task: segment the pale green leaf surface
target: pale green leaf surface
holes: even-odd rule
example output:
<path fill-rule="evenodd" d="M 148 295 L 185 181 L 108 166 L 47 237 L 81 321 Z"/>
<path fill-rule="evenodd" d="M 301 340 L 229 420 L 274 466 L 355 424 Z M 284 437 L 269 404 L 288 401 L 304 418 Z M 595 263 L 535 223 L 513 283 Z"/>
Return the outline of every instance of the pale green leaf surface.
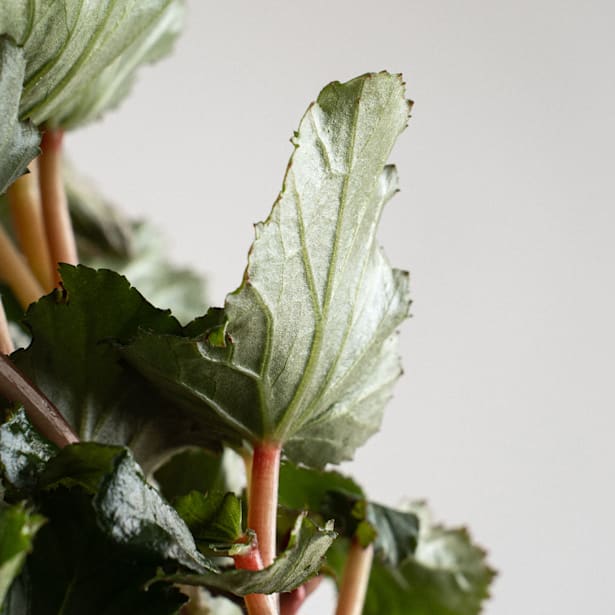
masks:
<path fill-rule="evenodd" d="M 20 122 L 18 113 L 25 68 L 26 64 L 23 51 L 12 42 L 8 37 L 0 36 L 0 194 L 4 193 L 13 182 L 26 171 L 28 164 L 38 155 L 39 149 L 40 135 L 34 126 L 29 122 Z"/>
<path fill-rule="evenodd" d="M 336 533 L 330 528 L 320 529 L 302 514 L 297 520 L 292 532 L 288 547 L 279 555 L 271 566 L 259 571 L 239 570 L 232 570 L 221 573 L 208 573 L 201 575 L 161 575 L 159 579 L 190 585 L 200 585 L 233 593 L 237 595 L 245 595 L 253 593 L 262 593 L 267 594 L 291 591 L 319 572 L 326 552 L 336 538 Z"/>
<path fill-rule="evenodd" d="M 178 31 L 184 10 L 182 0 L 102 0 L 98 2 L 84 2 L 80 0 L 4 0 L 0 5 L 0 34 L 9 34 L 24 49 L 27 65 L 20 114 L 38 124 L 45 122 L 53 126 L 72 127 L 97 117 L 104 111 L 115 106 L 127 91 L 135 68 L 142 63 L 156 59 L 166 52 Z"/>
<path fill-rule="evenodd" d="M 258 225 L 242 286 L 226 298 L 224 340 L 213 326 L 195 340 L 145 334 L 127 349 L 127 356 L 145 375 L 189 406 L 211 416 L 229 432 L 251 441 L 272 440 L 282 442 L 290 459 L 316 466 L 351 458 L 355 449 L 379 428 L 383 407 L 400 372 L 395 330 L 409 312 L 407 273 L 391 269 L 376 242 L 376 231 L 383 206 L 398 189 L 395 168 L 385 165 L 396 138 L 407 123 L 409 108 L 400 76 L 382 73 L 365 75 L 344 84 L 336 82 L 326 87 L 304 116 L 294 139 L 295 149 L 288 168 L 281 194 L 266 222 Z"/>

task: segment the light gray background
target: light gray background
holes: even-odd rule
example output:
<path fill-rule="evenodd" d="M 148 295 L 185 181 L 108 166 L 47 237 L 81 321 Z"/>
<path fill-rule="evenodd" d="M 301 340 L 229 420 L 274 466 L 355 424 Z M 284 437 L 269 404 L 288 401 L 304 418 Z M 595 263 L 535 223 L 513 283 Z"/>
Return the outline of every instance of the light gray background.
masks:
<path fill-rule="evenodd" d="M 489 615 L 613 613 L 612 553 L 615 546 L 613 375 L 615 342 L 613 277 L 615 96 L 612 1 L 407 1 L 209 2 L 192 0 L 186 31 L 173 58 L 143 72 L 132 98 L 102 123 L 69 136 L 69 151 L 79 165 L 132 213 L 148 215 L 166 229 L 176 258 L 210 275 L 211 300 L 217 305 L 239 283 L 253 234 L 251 223 L 265 218 L 279 189 L 291 145 L 287 142 L 306 106 L 327 82 L 381 69 L 403 72 L 415 103 L 414 116 L 392 157 L 401 174 L 402 190 L 386 210 L 380 236 L 394 265 L 411 270 L 415 317 L 404 326 L 401 339 L 406 372 L 385 417 L 383 428 L 345 469 L 355 474 L 375 498 L 392 505 L 405 496 L 429 499 L 437 518 L 449 524 L 469 524 L 476 539 L 490 550 L 490 559 L 501 573 L 486 611 Z M 327 613 L 331 593 L 307 603 L 306 613 Z"/>

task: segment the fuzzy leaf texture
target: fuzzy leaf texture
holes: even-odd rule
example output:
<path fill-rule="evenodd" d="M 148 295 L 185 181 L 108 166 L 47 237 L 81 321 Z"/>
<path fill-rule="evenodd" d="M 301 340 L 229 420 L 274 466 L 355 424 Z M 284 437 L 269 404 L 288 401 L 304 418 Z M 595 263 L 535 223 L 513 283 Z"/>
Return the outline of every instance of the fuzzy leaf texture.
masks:
<path fill-rule="evenodd" d="M 322 529 L 313 524 L 305 515 L 300 515 L 297 519 L 287 547 L 269 567 L 258 571 L 240 570 L 231 570 L 221 573 L 207 573 L 199 575 L 184 574 L 170 575 L 160 574 L 157 580 L 162 580 L 191 585 L 200 585 L 243 596 L 248 594 L 257 593 L 267 594 L 292 591 L 310 578 L 318 573 L 323 563 L 326 552 L 336 538 L 336 533 L 328 527 Z"/>
<path fill-rule="evenodd" d="M 108 270 L 93 270 L 86 267 L 62 265 L 61 270 L 65 294 L 52 293 L 31 306 L 25 316 L 32 333 L 32 341 L 28 349 L 16 351 L 11 358 L 21 370 L 56 406 L 73 427 L 81 440 L 111 444 L 128 445 L 147 472 L 168 452 L 183 444 L 204 444 L 212 440 L 208 432 L 199 432 L 187 418 L 156 395 L 149 384 L 128 366 L 123 364 L 113 340 L 128 340 L 140 327 L 166 333 L 181 332 L 180 324 L 166 312 L 155 308 L 138 293 L 123 276 Z"/>
<path fill-rule="evenodd" d="M 0 6 L 0 34 L 8 34 L 23 48 L 27 64 L 19 117 L 29 118 L 37 125 L 44 123 L 54 126 L 73 127 L 100 116 L 104 111 L 117 105 L 128 91 L 136 68 L 142 63 L 153 61 L 166 53 L 179 30 L 184 8 L 181 0 L 102 0 L 98 2 L 84 2 L 80 0 L 3 0 Z"/>
<path fill-rule="evenodd" d="M 280 195 L 267 221 L 258 225 L 242 286 L 227 297 L 224 313 L 214 311 L 187 331 L 202 334 L 194 339 L 143 334 L 127 350 L 127 357 L 150 379 L 215 424 L 228 439 L 282 442 L 290 459 L 315 466 L 351 458 L 356 448 L 379 428 L 383 407 L 400 372 L 395 330 L 408 314 L 409 303 L 407 274 L 391 268 L 376 242 L 376 231 L 383 206 L 398 189 L 395 168 L 385 165 L 397 137 L 407 124 L 410 106 L 405 96 L 401 76 L 381 73 L 365 75 L 343 84 L 335 82 L 326 87 L 306 113 L 293 140 L 295 146 Z"/>
<path fill-rule="evenodd" d="M 6 36 L 0 36 L 0 194 L 4 193 L 13 182 L 26 171 L 28 164 L 38 155 L 40 138 L 38 131 L 30 122 L 20 122 L 18 114 L 26 63 L 23 51 L 19 48 Z"/>

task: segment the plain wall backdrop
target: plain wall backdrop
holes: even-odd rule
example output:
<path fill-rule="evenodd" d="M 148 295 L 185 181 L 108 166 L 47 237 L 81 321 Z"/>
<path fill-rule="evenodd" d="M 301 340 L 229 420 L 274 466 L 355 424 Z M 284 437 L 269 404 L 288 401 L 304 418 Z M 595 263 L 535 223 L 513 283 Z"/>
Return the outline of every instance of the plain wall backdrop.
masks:
<path fill-rule="evenodd" d="M 100 123 L 70 135 L 66 141 L 73 161 L 129 212 L 153 218 L 167 233 L 174 258 L 208 275 L 211 301 L 217 306 L 239 284 L 253 236 L 252 223 L 265 218 L 279 190 L 291 146 L 288 141 L 307 105 L 327 82 L 383 69 L 404 73 L 415 106 L 412 119 L 392 155 L 400 173 L 402 189 L 386 210 L 379 237 L 393 265 L 412 271 L 413 317 L 400 332 L 405 371 L 386 414 L 382 429 L 344 469 L 361 481 L 373 498 L 392 505 L 405 497 L 429 499 L 436 518 L 450 525 L 468 524 L 500 573 L 485 612 L 489 615 L 613 613 L 612 553 L 615 546 L 614 359 L 615 338 L 613 281 L 615 96 L 613 24 L 615 12 L 611 1 L 363 0 L 225 2 L 191 1 L 185 32 L 171 58 L 142 71 L 132 97 Z M 330 611 L 331 591 L 307 602 L 304 612 L 316 615 Z"/>

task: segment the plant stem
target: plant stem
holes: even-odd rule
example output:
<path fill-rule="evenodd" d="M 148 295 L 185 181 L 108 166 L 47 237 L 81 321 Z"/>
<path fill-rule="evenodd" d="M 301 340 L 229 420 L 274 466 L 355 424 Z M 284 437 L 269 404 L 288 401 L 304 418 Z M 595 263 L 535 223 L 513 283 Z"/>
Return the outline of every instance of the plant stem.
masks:
<path fill-rule="evenodd" d="M 30 172 L 17 179 L 8 190 L 7 195 L 11 210 L 13 225 L 20 246 L 29 264 L 32 271 L 46 292 L 50 292 L 54 286 L 54 273 L 46 237 L 39 188 L 37 166 L 35 161 L 30 166 Z"/>
<path fill-rule="evenodd" d="M 14 351 L 14 346 L 12 341 L 8 327 L 8 324 L 3 304 L 0 297 L 0 354 L 7 355 Z"/>
<path fill-rule="evenodd" d="M 276 555 L 276 541 L 277 507 L 281 445 L 274 442 L 262 442 L 254 446 L 249 494 L 248 521 L 248 527 L 256 532 L 258 544 L 263 566 L 266 567 L 272 564 Z"/>
<path fill-rule="evenodd" d="M 49 248 L 54 269 L 56 268 L 58 263 L 66 263 L 76 265 L 78 261 L 75 239 L 70 218 L 67 198 L 63 181 L 61 165 L 63 132 L 61 129 L 51 129 L 44 133 L 41 144 L 42 153 L 39 158 L 39 177 L 45 227 Z M 59 274 L 56 269 L 54 273 L 56 283 L 60 282 Z"/>
<path fill-rule="evenodd" d="M 336 615 L 361 615 L 363 609 L 371 568 L 373 557 L 373 545 L 364 548 L 355 537 L 353 538 L 346 563 L 341 586 L 339 594 Z"/>
<path fill-rule="evenodd" d="M 30 420 L 40 434 L 61 448 L 80 441 L 64 418 L 51 402 L 33 385 L 25 377 L 6 356 L 0 354 L 0 393 L 12 401 L 22 403 Z"/>
<path fill-rule="evenodd" d="M 278 615 L 277 599 L 274 595 L 256 594 L 250 594 L 243 597 L 245 602 L 249 615 Z M 254 571 L 260 570 L 264 567 L 257 541 L 255 545 L 246 553 L 239 555 L 235 555 L 234 558 L 236 568 Z"/>
<path fill-rule="evenodd" d="M 320 585 L 322 581 L 322 576 L 316 576 L 291 592 L 280 594 L 280 609 L 281 615 L 295 615 L 299 610 L 309 595 L 311 595 Z"/>
<path fill-rule="evenodd" d="M 18 251 L 3 227 L 0 225 L 0 277 L 10 288 L 24 309 L 31 303 L 39 299 L 44 293 L 43 289 L 38 282 L 27 265 L 23 257 Z"/>

